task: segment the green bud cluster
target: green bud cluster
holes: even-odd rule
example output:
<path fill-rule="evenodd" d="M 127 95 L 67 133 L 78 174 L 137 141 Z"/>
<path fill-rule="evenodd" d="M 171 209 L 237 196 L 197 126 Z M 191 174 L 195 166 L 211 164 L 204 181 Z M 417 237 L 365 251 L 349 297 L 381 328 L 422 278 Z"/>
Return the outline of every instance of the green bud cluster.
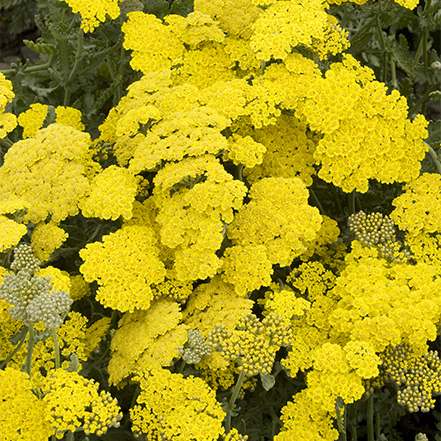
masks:
<path fill-rule="evenodd" d="M 184 349 L 180 347 L 180 352 L 184 361 L 188 364 L 194 364 L 199 363 L 202 357 L 211 355 L 211 345 L 205 341 L 203 337 L 198 330 L 189 330 L 187 334 L 188 336 L 187 347 Z"/>
<path fill-rule="evenodd" d="M 39 259 L 34 256 L 31 246 L 27 244 L 20 244 L 15 248 L 14 253 L 14 260 L 11 265 L 11 270 L 18 271 L 25 270 L 32 275 L 39 270 L 41 263 Z"/>
<path fill-rule="evenodd" d="M 118 406 L 117 400 L 111 396 L 109 392 L 101 391 L 99 394 L 98 399 L 91 403 L 91 411 L 86 414 L 84 421 L 83 427 L 85 434 L 95 433 L 99 436 L 105 434 L 110 427 L 118 428 L 120 425 L 120 421 L 122 418 L 122 414 Z"/>
<path fill-rule="evenodd" d="M 289 328 L 279 316 L 274 315 L 270 315 L 261 321 L 253 314 L 248 314 L 239 320 L 234 330 L 228 330 L 221 326 L 215 327 L 208 337 L 208 342 L 228 361 L 234 361 L 239 365 L 239 369 L 245 371 L 246 376 L 253 376 L 259 374 L 270 374 L 273 365 L 275 355 L 281 346 L 287 344 L 289 333 Z"/>
<path fill-rule="evenodd" d="M 395 348 L 385 352 L 386 359 L 383 367 L 391 380 L 400 388 L 397 393 L 397 400 L 399 404 L 408 407 L 409 412 L 418 412 L 416 411 L 428 412 L 434 408 L 435 402 L 433 395 L 441 394 L 441 363 L 437 351 L 431 351 L 419 357 L 414 356 L 411 349 L 406 345 L 400 345 Z"/>
<path fill-rule="evenodd" d="M 70 308 L 72 301 L 66 291 L 52 291 L 51 277 L 38 277 L 33 274 L 39 269 L 39 261 L 33 255 L 29 245 L 20 245 L 15 251 L 15 256 L 14 261 L 10 267 L 16 271 L 15 273 L 4 275 L 2 285 L 0 285 L 0 298 L 5 300 L 10 305 L 9 312 L 11 318 L 22 321 L 25 325 L 30 326 L 37 322 L 42 321 L 47 329 L 56 329 L 61 325 Z"/>
<path fill-rule="evenodd" d="M 392 219 L 377 212 L 366 215 L 362 210 L 356 214 L 351 215 L 348 220 L 349 227 L 354 234 L 357 240 L 368 246 L 372 246 L 393 240 L 395 233 L 395 225 Z"/>

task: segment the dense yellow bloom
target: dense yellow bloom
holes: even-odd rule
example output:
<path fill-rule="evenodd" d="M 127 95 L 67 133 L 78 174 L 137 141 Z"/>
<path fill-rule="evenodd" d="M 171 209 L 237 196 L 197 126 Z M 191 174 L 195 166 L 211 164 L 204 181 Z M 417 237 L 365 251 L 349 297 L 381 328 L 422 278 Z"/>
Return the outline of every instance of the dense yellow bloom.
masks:
<path fill-rule="evenodd" d="M 225 225 L 233 220 L 233 210 L 241 207 L 247 189 L 242 182 L 233 179 L 215 157 L 211 155 L 186 158 L 179 162 L 167 164 L 159 171 L 154 179 L 155 186 L 153 199 L 158 209 L 158 213 L 155 220 L 160 227 L 161 244 L 174 250 L 174 263 L 173 268 L 176 272 L 176 277 L 181 283 L 214 276 L 221 265 L 219 257 L 215 254 L 220 248 L 224 238 L 225 230 Z"/>
<path fill-rule="evenodd" d="M 228 228 L 227 233 L 232 240 L 234 244 L 245 246 L 265 246 L 268 260 L 273 264 L 284 266 L 290 265 L 293 259 L 303 253 L 306 249 L 304 242 L 313 240 L 322 223 L 322 219 L 317 208 L 308 205 L 308 191 L 302 181 L 298 178 L 280 178 L 273 177 L 262 179 L 253 184 L 249 192 L 250 202 L 240 209 L 233 222 Z"/>
<path fill-rule="evenodd" d="M 313 301 L 317 298 L 319 298 L 325 294 L 329 296 L 328 291 L 335 286 L 336 276 L 331 271 L 326 269 L 321 262 L 306 262 L 308 263 L 303 263 L 297 268 L 292 271 L 287 278 L 286 282 L 291 286 L 299 291 L 302 295 L 306 297 L 311 301 Z"/>
<path fill-rule="evenodd" d="M 18 223 L 11 219 L 5 216 L 0 215 L 0 253 L 12 247 L 17 245 L 22 237 L 26 234 L 27 230 L 26 226 Z"/>
<path fill-rule="evenodd" d="M 65 1 L 72 9 L 74 13 L 80 13 L 82 19 L 81 28 L 86 32 L 93 32 L 95 28 L 99 26 L 100 22 L 105 22 L 107 15 L 114 20 L 119 16 L 120 12 L 118 4 L 118 0 L 59 0 L 61 1 Z"/>
<path fill-rule="evenodd" d="M 48 106 L 39 103 L 35 103 L 30 105 L 30 109 L 22 113 L 18 117 L 18 124 L 23 128 L 23 132 L 22 137 L 24 138 L 35 137 L 38 130 L 42 127 L 46 117 L 47 116 Z"/>
<path fill-rule="evenodd" d="M 269 286 L 271 282 L 271 276 L 273 273 L 272 264 L 268 257 L 265 246 L 261 245 L 236 245 L 232 247 L 227 248 L 222 259 L 223 263 L 222 268 L 222 275 L 225 282 L 232 284 L 236 292 L 240 296 L 245 296 L 254 290 L 264 286 Z"/>
<path fill-rule="evenodd" d="M 276 441 L 289 441 L 298 439 L 304 441 L 335 441 L 339 438 L 339 433 L 334 427 L 334 423 L 331 417 L 327 411 L 315 402 L 314 396 L 311 392 L 309 387 L 294 396 L 294 400 L 281 409 L 281 419 L 284 424 L 281 431 L 274 439 Z"/>
<path fill-rule="evenodd" d="M 371 248 L 363 248 L 357 241 L 353 241 L 353 251 L 347 256 L 345 269 L 336 281 L 336 285 L 331 292 L 331 296 L 336 296 L 341 298 L 336 307 L 330 314 L 329 319 L 336 336 L 370 342 L 378 353 L 387 347 L 407 343 L 413 348 L 425 348 L 427 340 L 432 341 L 436 338 L 436 332 L 441 312 L 441 298 L 439 294 L 441 282 L 437 265 L 421 262 L 412 265 L 407 263 L 399 264 L 390 264 L 384 259 L 378 257 L 378 251 Z"/>
<path fill-rule="evenodd" d="M 158 256 L 159 250 L 156 245 L 156 235 L 153 229 L 146 226 L 132 226 L 124 226 L 116 232 L 103 237 L 103 242 L 97 242 L 89 244 L 80 252 L 80 257 L 84 260 L 84 264 L 79 268 L 87 282 L 98 281 L 99 287 L 97 293 L 97 298 L 104 306 L 119 310 L 123 312 L 132 311 L 136 308 L 148 309 L 153 298 L 151 285 L 161 283 L 164 279 L 166 271 Z"/>
<path fill-rule="evenodd" d="M 61 106 L 57 106 L 55 110 L 56 114 L 56 121 L 57 123 L 72 127 L 82 132 L 85 128 L 84 124 L 82 124 L 81 119 L 81 111 L 77 109 L 70 107 Z"/>
<path fill-rule="evenodd" d="M 372 80 L 373 74 L 368 68 L 363 68 L 348 54 L 341 63 L 334 63 L 324 78 L 315 78 L 308 97 L 296 110 L 296 115 L 304 117 L 312 129 L 319 130 L 325 134 L 319 142 L 314 155 L 321 167 L 318 175 L 324 180 L 342 188 L 346 193 L 355 190 L 364 193 L 368 190 L 368 179 L 375 179 L 383 183 L 408 182 L 418 176 L 420 168 L 420 161 L 424 158 L 427 147 L 422 141 L 428 136 L 426 128 L 428 123 L 422 115 L 418 115 L 412 122 L 407 119 L 407 103 L 397 90 L 388 95 L 385 84 Z"/>
<path fill-rule="evenodd" d="M 137 183 L 136 179 L 127 169 L 112 165 L 101 172 L 93 178 L 90 187 L 90 193 L 80 202 L 79 206 L 82 212 L 85 217 L 97 217 L 103 219 L 109 219 L 116 220 L 121 216 L 125 219 L 130 219 L 132 215 L 132 207 L 137 190 Z"/>
<path fill-rule="evenodd" d="M 229 144 L 228 150 L 224 155 L 224 160 L 230 160 L 237 165 L 242 164 L 243 166 L 251 168 L 259 164 L 262 164 L 263 156 L 266 151 L 266 147 L 249 136 L 243 137 L 234 133 L 228 140 Z"/>
<path fill-rule="evenodd" d="M 108 392 L 98 392 L 99 385 L 92 380 L 88 380 L 76 372 L 68 372 L 63 369 L 57 369 L 44 380 L 44 394 L 43 400 L 49 410 L 46 419 L 54 429 L 57 438 L 61 439 L 67 430 L 73 432 L 78 429 L 83 429 L 86 435 L 95 433 L 99 436 L 105 434 L 110 427 L 119 427 L 119 420 L 123 417 L 116 399 L 112 399 Z"/>
<path fill-rule="evenodd" d="M 104 337 L 110 329 L 111 322 L 111 318 L 107 317 L 103 317 L 91 325 L 86 329 L 85 338 L 85 342 L 86 356 L 89 356 L 92 352 L 96 350 L 99 344 Z"/>
<path fill-rule="evenodd" d="M 194 0 L 194 7 L 195 11 L 202 12 L 217 20 L 221 29 L 229 36 L 239 37 L 246 40 L 250 37 L 252 30 L 251 26 L 263 11 L 254 5 L 251 0 L 216 0 L 208 2 L 204 0 Z"/>
<path fill-rule="evenodd" d="M 168 299 L 155 300 L 147 311 L 138 310 L 132 313 L 125 313 L 119 323 L 119 327 L 114 336 L 111 343 L 112 355 L 108 369 L 110 377 L 110 383 L 117 384 L 132 373 L 141 372 L 149 368 L 157 368 L 170 366 L 174 358 L 180 357 L 179 349 L 187 340 L 187 326 L 179 325 L 182 315 L 178 303 Z"/>
<path fill-rule="evenodd" d="M 134 432 L 147 435 L 148 439 L 159 441 L 165 437 L 172 441 L 215 441 L 225 432 L 222 423 L 225 415 L 213 392 L 202 379 L 190 376 L 185 378 L 180 374 L 173 374 L 164 369 L 150 369 L 136 379 L 140 382 L 141 391 L 134 406 L 130 412 Z"/>
<path fill-rule="evenodd" d="M 248 182 L 253 183 L 263 177 L 300 177 L 308 187 L 312 184 L 312 175 L 316 174 L 313 167 L 314 161 L 313 154 L 315 146 L 315 142 L 306 134 L 306 124 L 299 122 L 296 118 L 282 115 L 277 120 L 276 124 L 273 124 L 254 131 L 253 136 L 254 140 L 264 145 L 266 148 L 261 165 L 256 165 L 252 170 L 248 169 L 243 170 Z"/>
<path fill-rule="evenodd" d="M 155 16 L 151 14 L 146 14 L 139 11 L 127 13 L 128 19 L 121 28 L 125 36 L 124 43 L 124 48 L 132 51 L 131 67 L 135 70 L 140 70 L 144 73 L 158 71 L 171 68 L 175 64 L 181 62 L 185 49 L 183 43 L 179 36 L 177 26 L 172 23 L 167 26 L 159 19 Z M 170 16 L 166 16 L 166 23 Z"/>
<path fill-rule="evenodd" d="M 12 89 L 12 82 L 6 79 L 3 73 L 0 73 L 0 139 L 4 138 L 8 132 L 10 132 L 15 128 L 17 124 L 17 120 L 15 115 L 11 113 L 5 113 L 5 109 L 8 102 L 11 102 L 15 95 Z"/>
<path fill-rule="evenodd" d="M 294 292 L 288 289 L 280 289 L 282 290 L 269 291 L 266 293 L 265 300 L 265 310 L 273 313 L 283 318 L 285 321 L 290 323 L 292 319 L 296 319 L 301 317 L 308 312 L 311 303 L 302 298 L 296 296 Z"/>
<path fill-rule="evenodd" d="M 35 137 L 38 130 L 42 128 L 46 118 L 48 117 L 49 106 L 38 103 L 30 104 L 30 109 L 20 114 L 18 120 L 19 125 L 23 127 L 23 132 L 22 137 L 24 138 Z M 71 127 L 82 132 L 86 128 L 81 122 L 81 112 L 78 110 L 70 107 L 58 106 L 55 109 L 56 116 L 55 121 L 56 123 Z"/>
<path fill-rule="evenodd" d="M 279 1 L 275 2 L 265 10 L 253 25 L 253 34 L 251 37 L 251 46 L 254 52 L 256 52 L 259 59 L 267 61 L 272 58 L 281 59 L 285 59 L 292 49 L 300 45 L 308 47 L 311 47 L 314 40 L 321 40 L 328 20 L 328 16 L 325 12 L 325 3 L 321 0 L 315 0 L 304 2 L 297 0 L 291 0 L 289 1 Z"/>
<path fill-rule="evenodd" d="M 331 218 L 327 216 L 322 216 L 323 222 L 316 236 L 313 241 L 306 243 L 307 249 L 300 257 L 301 260 L 306 262 L 315 254 L 323 258 L 327 255 L 329 249 L 337 240 L 340 234 L 340 230 L 336 221 Z M 336 263 L 338 259 L 334 259 L 334 263 Z"/>
<path fill-rule="evenodd" d="M 36 257 L 42 262 L 47 261 L 53 252 L 59 248 L 68 238 L 68 234 L 54 222 L 46 223 L 42 221 L 35 227 L 32 233 L 31 242 L 32 249 Z"/>
<path fill-rule="evenodd" d="M 441 232 L 441 176 L 438 174 L 424 173 L 404 187 L 404 193 L 393 200 L 392 205 L 397 208 L 390 215 L 401 230 L 406 230 L 412 235 L 416 235 L 422 233 L 437 233 Z"/>
<path fill-rule="evenodd" d="M 18 370 L 7 367 L 5 370 L 0 370 L 0 424 L 1 430 L 0 439 L 7 441 L 47 441 L 50 436 L 54 434 L 54 431 L 45 419 L 47 408 L 44 402 L 36 397 L 32 391 L 33 385 L 27 374 Z"/>
<path fill-rule="evenodd" d="M 89 284 L 86 282 L 81 274 L 71 276 L 71 285 L 70 296 L 74 301 L 90 295 L 91 291 L 90 290 Z"/>
<path fill-rule="evenodd" d="M 85 194 L 89 187 L 89 182 L 85 176 L 86 170 L 85 164 L 90 163 L 90 154 L 89 147 L 91 142 L 88 134 L 60 124 L 51 124 L 48 128 L 39 130 L 34 138 L 29 138 L 15 143 L 5 154 L 4 163 L 0 170 L 0 186 L 3 198 L 7 198 L 13 196 L 21 198 L 31 203 L 23 220 L 37 223 L 46 219 L 50 213 L 52 222 L 58 222 L 78 213 L 78 202 Z"/>

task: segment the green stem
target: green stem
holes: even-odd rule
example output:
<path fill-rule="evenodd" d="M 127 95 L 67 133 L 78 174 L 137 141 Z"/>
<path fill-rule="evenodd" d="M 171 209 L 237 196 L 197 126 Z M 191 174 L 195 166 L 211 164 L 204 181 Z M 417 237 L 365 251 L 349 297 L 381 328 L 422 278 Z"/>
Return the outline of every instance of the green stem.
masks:
<path fill-rule="evenodd" d="M 54 344 L 55 362 L 55 368 L 58 369 L 59 369 L 61 365 L 60 362 L 60 354 L 58 338 L 57 334 L 57 330 L 55 329 L 56 328 L 52 329 L 52 335 Z"/>
<path fill-rule="evenodd" d="M 366 32 L 371 29 L 373 25 L 377 18 L 377 14 L 373 17 L 354 34 L 350 41 L 352 46 L 353 45 L 357 42 L 357 40 L 361 39 Z"/>
<path fill-rule="evenodd" d="M 378 441 L 380 438 L 381 428 L 381 424 L 380 414 L 379 412 L 375 412 L 375 436 Z"/>
<path fill-rule="evenodd" d="M 178 373 L 182 374 L 183 371 L 186 364 L 186 362 L 183 358 L 180 365 L 180 366 L 178 370 Z"/>
<path fill-rule="evenodd" d="M 29 327 L 29 335 L 27 353 L 27 357 L 25 365 L 25 370 L 28 374 L 30 378 L 31 375 L 31 371 L 32 359 L 33 348 L 35 344 L 35 335 L 33 326 L 32 323 Z"/>
<path fill-rule="evenodd" d="M 0 365 L 0 369 L 3 369 L 7 364 L 14 356 L 20 349 L 24 343 L 25 340 L 27 335 L 28 335 L 28 331 L 25 332 L 16 347 L 14 349 Z"/>
<path fill-rule="evenodd" d="M 225 427 L 227 435 L 230 432 L 231 428 L 231 419 L 233 410 L 235 406 L 235 403 L 240 392 L 243 382 L 245 378 L 245 371 L 241 370 L 234 389 L 232 395 L 226 409 L 227 414 Z"/>
<path fill-rule="evenodd" d="M 375 394 L 371 393 L 368 399 L 367 406 L 367 441 L 374 441 L 374 395 Z"/>
<path fill-rule="evenodd" d="M 441 162 L 440 162 L 434 149 L 429 145 L 428 144 L 429 149 L 429 153 L 439 173 L 441 174 Z"/>
<path fill-rule="evenodd" d="M 54 54 L 50 54 L 48 60 L 45 64 L 41 64 L 28 67 L 27 67 L 23 69 L 23 73 L 27 73 L 34 72 L 46 69 L 50 67 L 53 59 L 54 58 Z M 3 73 L 5 76 L 14 74 L 16 71 L 13 69 L 10 69 L 6 70 L 0 70 L 0 73 Z"/>
<path fill-rule="evenodd" d="M 408 115 L 411 116 L 418 113 L 420 107 L 422 107 L 429 94 L 433 91 L 436 90 L 437 85 L 432 85 L 431 87 L 427 89 L 414 106 L 408 111 Z"/>
<path fill-rule="evenodd" d="M 396 66 L 395 62 L 391 56 L 390 62 L 391 80 L 394 89 L 398 89 L 398 83 L 396 73 Z"/>
<path fill-rule="evenodd" d="M 134 393 L 130 404 L 129 409 L 132 409 L 135 404 L 138 397 L 141 391 L 140 384 L 138 383 Z M 128 430 L 130 423 L 130 418 L 126 418 L 128 419 L 124 422 L 123 427 L 126 430 Z"/>
<path fill-rule="evenodd" d="M 82 32 L 78 35 L 77 44 L 77 48 L 74 65 L 70 73 L 66 83 L 64 101 L 63 106 L 69 106 L 70 97 L 71 93 L 70 84 L 75 77 L 80 67 L 80 63 L 82 58 L 81 56 L 82 52 L 84 35 L 84 32 L 80 31 Z"/>
<path fill-rule="evenodd" d="M 349 210 L 351 214 L 355 214 L 356 209 L 355 208 L 356 191 L 354 189 L 351 194 L 348 195 L 349 199 Z"/>
<path fill-rule="evenodd" d="M 239 164 L 238 167 L 238 178 L 242 183 L 243 181 L 243 170 L 244 166 L 243 164 Z"/>
<path fill-rule="evenodd" d="M 325 212 L 316 194 L 313 190 L 312 188 L 309 190 L 312 197 L 319 210 L 321 215 L 325 215 Z"/>

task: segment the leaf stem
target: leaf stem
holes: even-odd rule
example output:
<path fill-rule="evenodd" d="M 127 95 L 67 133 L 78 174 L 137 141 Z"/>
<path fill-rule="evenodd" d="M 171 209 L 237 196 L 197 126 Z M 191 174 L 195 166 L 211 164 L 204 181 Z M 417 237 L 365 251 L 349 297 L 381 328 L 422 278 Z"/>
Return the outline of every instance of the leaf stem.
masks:
<path fill-rule="evenodd" d="M 226 420 L 225 429 L 227 434 L 230 432 L 231 428 L 231 419 L 233 410 L 235 406 L 235 401 L 236 401 L 242 386 L 243 382 L 245 378 L 245 372 L 243 369 L 241 370 L 231 397 L 228 404 L 225 409 L 227 413 Z"/>
<path fill-rule="evenodd" d="M 54 344 L 55 362 L 55 368 L 58 369 L 59 369 L 61 365 L 60 362 L 60 355 L 59 344 L 58 340 L 57 331 L 55 327 L 53 330 L 52 328 L 52 335 Z"/>
<path fill-rule="evenodd" d="M 27 335 L 28 335 L 28 329 L 23 335 L 20 340 L 16 347 L 14 349 L 0 365 L 0 369 L 3 369 L 7 364 L 14 356 L 20 349 L 24 343 L 25 340 Z"/>

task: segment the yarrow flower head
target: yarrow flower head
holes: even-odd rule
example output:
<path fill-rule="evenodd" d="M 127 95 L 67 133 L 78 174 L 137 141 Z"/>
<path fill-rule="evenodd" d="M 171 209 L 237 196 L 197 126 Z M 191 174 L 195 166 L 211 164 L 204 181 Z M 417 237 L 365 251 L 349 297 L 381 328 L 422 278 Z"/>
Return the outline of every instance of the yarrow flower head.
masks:
<path fill-rule="evenodd" d="M 50 436 L 54 434 L 54 430 L 46 420 L 47 408 L 43 400 L 38 399 L 32 390 L 33 385 L 27 373 L 6 366 L 6 369 L 0 371 L 0 418 L 1 436 L 2 440 L 13 441 L 47 441 Z"/>
<path fill-rule="evenodd" d="M 391 214 L 391 218 L 395 221 L 400 229 L 408 231 L 412 235 L 416 235 L 421 232 L 426 233 L 432 233 L 441 232 L 441 176 L 438 174 L 424 173 L 404 187 L 404 193 L 393 200 L 392 205 L 396 207 Z"/>
<path fill-rule="evenodd" d="M 120 12 L 118 4 L 118 0 L 100 0 L 96 1 L 86 0 L 59 0 L 61 1 L 65 1 L 72 9 L 74 13 L 80 13 L 82 19 L 81 28 L 86 32 L 93 32 L 95 28 L 99 26 L 100 22 L 105 22 L 107 15 L 111 17 L 109 18 L 115 19 L 119 16 Z"/>
<path fill-rule="evenodd" d="M 220 404 L 216 399 L 214 391 L 209 388 L 204 380 L 190 376 L 185 378 L 180 374 L 174 374 L 165 369 L 152 369 L 146 371 L 134 379 L 139 381 L 141 390 L 135 405 L 130 412 L 130 416 L 133 423 L 133 431 L 138 434 L 145 434 L 150 439 L 167 439 L 173 441 L 215 441 L 225 432 L 222 425 L 225 415 Z"/>
<path fill-rule="evenodd" d="M 5 113 L 5 110 L 7 103 L 11 102 L 15 95 L 12 89 L 12 82 L 6 79 L 3 73 L 0 73 L 0 139 L 5 138 L 5 136 L 15 128 L 17 124 L 17 120 L 15 115 L 11 113 Z"/>
<path fill-rule="evenodd" d="M 103 237 L 103 241 L 89 244 L 80 252 L 80 257 L 84 260 L 84 264 L 79 268 L 87 282 L 98 281 L 99 285 L 96 298 L 105 306 L 120 310 L 121 312 L 132 311 L 136 308 L 148 309 L 153 298 L 152 284 L 162 283 L 166 274 L 165 266 L 159 258 L 159 250 L 156 245 L 156 235 L 153 229 L 146 226 L 124 226 L 117 231 Z"/>
<path fill-rule="evenodd" d="M 104 391 L 98 392 L 99 385 L 95 381 L 86 379 L 76 372 L 68 372 L 63 369 L 57 369 L 45 380 L 43 388 L 44 392 L 43 400 L 48 408 L 47 422 L 54 428 L 57 439 L 61 439 L 67 430 L 73 432 L 79 429 L 84 430 L 86 435 L 93 434 L 104 435 L 110 427 L 119 427 L 119 421 L 123 418 L 116 400 L 109 393 Z"/>

